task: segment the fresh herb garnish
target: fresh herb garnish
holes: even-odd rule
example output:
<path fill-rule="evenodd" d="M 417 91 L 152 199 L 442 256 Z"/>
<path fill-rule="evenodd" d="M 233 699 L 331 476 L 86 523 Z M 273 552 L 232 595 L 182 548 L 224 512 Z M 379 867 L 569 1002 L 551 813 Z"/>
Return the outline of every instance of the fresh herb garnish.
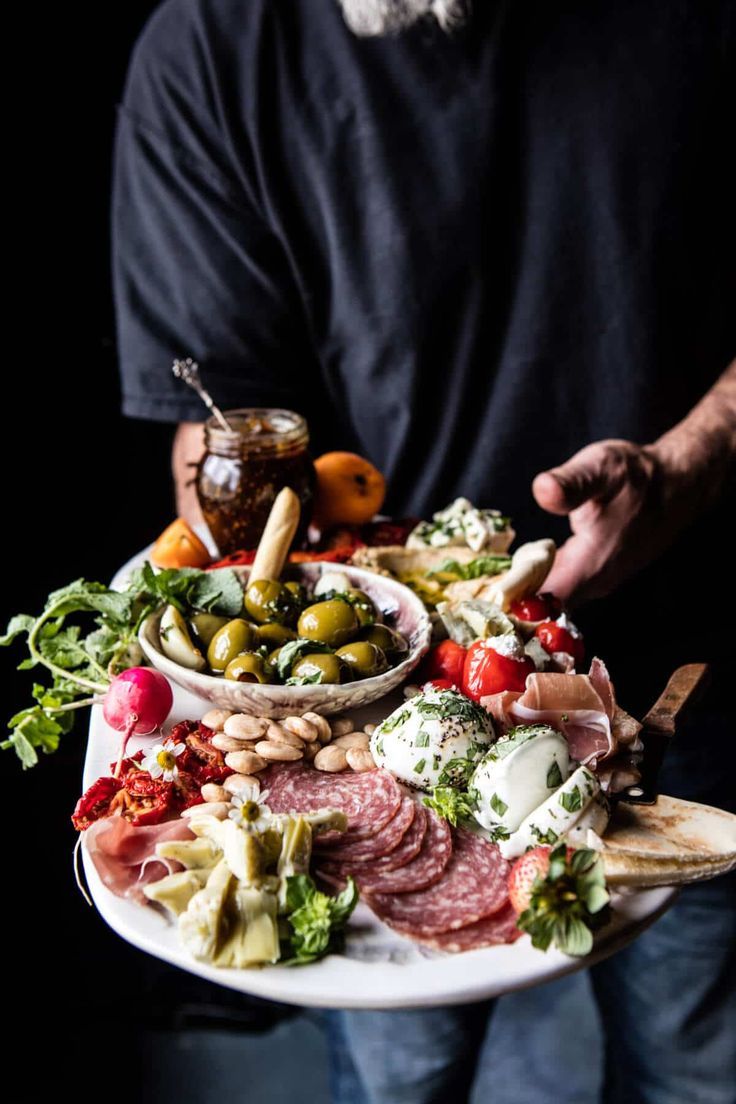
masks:
<path fill-rule="evenodd" d="M 323 681 L 325 671 L 319 670 L 310 675 L 291 676 L 285 680 L 285 686 L 301 686 L 319 684 Z"/>
<path fill-rule="evenodd" d="M 558 834 L 549 828 L 546 832 L 542 832 L 536 825 L 530 825 L 530 833 L 535 837 L 540 844 L 554 845 L 558 842 L 559 838 Z"/>
<path fill-rule="evenodd" d="M 476 759 L 465 757 L 466 758 L 458 757 L 449 761 L 444 767 L 438 777 L 438 785 L 445 786 L 443 785 L 466 788 L 469 781 L 477 764 Z"/>
<path fill-rule="evenodd" d="M 561 785 L 563 781 L 561 771 L 556 759 L 552 763 L 547 773 L 546 780 L 547 787 L 550 789 L 555 789 Z"/>
<path fill-rule="evenodd" d="M 467 563 L 461 563 L 453 559 L 447 559 L 437 568 L 427 572 L 427 578 L 442 574 L 451 574 L 462 580 L 472 580 L 485 576 L 493 576 L 509 569 L 511 562 L 511 557 L 506 555 L 490 555 L 476 558 Z"/>
<path fill-rule="evenodd" d="M 571 791 L 560 793 L 558 800 L 560 805 L 568 812 L 574 812 L 580 810 L 583 805 L 583 798 L 579 789 L 576 785 Z"/>
<path fill-rule="evenodd" d="M 277 670 L 280 678 L 287 679 L 292 668 L 296 661 L 310 654 L 319 654 L 332 653 L 333 649 L 321 643 L 303 638 L 289 641 L 280 648 L 277 661 Z"/>
<path fill-rule="evenodd" d="M 424 770 L 426 763 L 426 759 L 423 758 L 418 761 L 414 765 L 413 769 L 415 773 L 420 773 Z"/>
<path fill-rule="evenodd" d="M 492 793 L 489 803 L 491 808 L 500 817 L 504 816 L 508 809 L 508 805 L 495 793 Z"/>
<path fill-rule="evenodd" d="M 409 709 L 405 708 L 392 714 L 379 725 L 382 734 L 386 734 L 391 732 L 404 723 L 409 720 L 411 715 Z"/>
<path fill-rule="evenodd" d="M 335 898 L 319 891 L 311 877 L 302 874 L 287 877 L 286 899 L 287 919 L 290 930 L 283 956 L 286 965 L 300 965 L 315 961 L 331 951 L 339 949 L 345 925 L 358 901 L 358 889 L 354 880 L 349 876 L 346 888 Z"/>
<path fill-rule="evenodd" d="M 474 822 L 473 808 L 468 794 L 451 786 L 443 785 L 436 785 L 430 796 L 424 798 L 424 804 L 455 827 L 462 822 Z"/>
<path fill-rule="evenodd" d="M 419 748 L 428 747 L 430 743 L 430 739 L 429 734 L 426 730 L 420 729 L 415 740 L 415 746 Z"/>
<path fill-rule="evenodd" d="M 488 715 L 482 707 L 458 691 L 452 690 L 442 690 L 439 696 L 439 700 L 431 700 L 423 699 L 417 701 L 416 708 L 419 714 L 424 717 L 441 720 L 455 718 L 478 725 L 484 730 L 488 730 Z"/>

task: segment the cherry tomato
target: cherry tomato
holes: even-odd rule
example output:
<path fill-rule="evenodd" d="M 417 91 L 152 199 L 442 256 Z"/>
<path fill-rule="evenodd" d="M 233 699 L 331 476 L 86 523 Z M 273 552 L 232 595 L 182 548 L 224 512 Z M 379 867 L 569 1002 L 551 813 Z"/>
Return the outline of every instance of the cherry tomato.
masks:
<path fill-rule="evenodd" d="M 583 661 L 585 652 L 582 637 L 573 636 L 571 632 L 554 621 L 545 621 L 536 627 L 535 634 L 545 651 L 549 654 L 556 652 L 565 652 L 573 657 L 576 667 Z"/>
<path fill-rule="evenodd" d="M 518 659 L 511 656 L 502 655 L 493 649 L 489 640 L 481 640 L 472 644 L 468 650 L 463 673 L 462 691 L 476 702 L 485 696 L 505 691 L 524 692 L 527 676 L 535 671 L 535 665 L 528 655 Z"/>
<path fill-rule="evenodd" d="M 462 678 L 466 655 L 466 649 L 459 644 L 449 639 L 443 641 L 431 649 L 421 666 L 420 673 L 420 681 L 425 682 L 437 680 L 447 680 L 451 686 L 461 687 Z"/>
<path fill-rule="evenodd" d="M 551 594 L 539 594 L 518 599 L 510 605 L 510 612 L 520 620 L 530 622 L 544 621 L 561 613 L 561 605 L 558 599 Z"/>

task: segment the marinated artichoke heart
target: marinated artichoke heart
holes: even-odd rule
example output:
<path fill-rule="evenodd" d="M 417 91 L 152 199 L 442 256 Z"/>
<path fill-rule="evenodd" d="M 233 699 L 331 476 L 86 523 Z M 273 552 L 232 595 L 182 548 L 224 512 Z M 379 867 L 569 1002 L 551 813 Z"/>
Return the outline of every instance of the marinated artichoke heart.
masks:
<path fill-rule="evenodd" d="M 479 599 L 467 599 L 459 601 L 451 601 L 440 603 L 436 608 L 450 639 L 466 647 L 478 639 L 515 633 L 514 625 L 498 606 L 491 602 Z"/>
<path fill-rule="evenodd" d="M 452 762 L 464 763 L 478 759 L 495 738 L 492 722 L 487 712 L 456 690 L 433 690 L 420 693 L 398 708 L 376 728 L 371 739 L 371 751 L 377 764 L 386 768 L 397 778 L 418 789 L 429 791 L 438 784 L 443 773 L 445 778 L 453 771 Z M 450 783 L 463 781 L 459 774 L 457 779 L 450 778 Z"/>
<path fill-rule="evenodd" d="M 518 727 L 497 741 L 483 757 L 473 772 L 468 788 L 477 822 L 500 838 L 509 835 L 517 829 L 524 819 L 557 790 L 569 774 L 570 763 L 568 745 L 563 735 L 550 727 L 542 724 Z"/>
<path fill-rule="evenodd" d="M 197 671 L 206 670 L 207 662 L 201 651 L 193 642 L 186 622 L 180 611 L 169 604 L 165 609 L 160 621 L 159 636 L 161 649 L 165 656 L 181 666 Z"/>

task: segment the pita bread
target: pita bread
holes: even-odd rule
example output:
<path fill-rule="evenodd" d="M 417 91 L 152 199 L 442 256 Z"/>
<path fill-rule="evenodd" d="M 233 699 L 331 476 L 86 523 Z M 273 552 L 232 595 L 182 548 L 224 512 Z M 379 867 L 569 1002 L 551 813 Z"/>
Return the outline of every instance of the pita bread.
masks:
<path fill-rule="evenodd" d="M 712 878 L 736 868 L 736 816 L 722 809 L 661 795 L 654 806 L 619 803 L 602 841 L 602 856 L 607 880 L 612 885 L 648 886 L 681 884 Z"/>
<path fill-rule="evenodd" d="M 446 561 L 451 559 L 461 563 L 467 563 L 482 556 L 497 553 L 475 552 L 470 548 L 462 546 L 451 546 L 436 548 L 409 549 L 401 545 L 359 548 L 350 559 L 352 564 L 384 574 L 398 575 L 419 573 L 424 574 L 429 571 L 439 569 Z"/>

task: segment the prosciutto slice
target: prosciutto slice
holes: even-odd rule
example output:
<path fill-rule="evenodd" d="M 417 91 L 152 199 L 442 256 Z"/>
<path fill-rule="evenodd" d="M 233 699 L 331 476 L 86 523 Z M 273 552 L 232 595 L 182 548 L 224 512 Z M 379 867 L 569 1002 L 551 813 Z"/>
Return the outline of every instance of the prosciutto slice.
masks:
<path fill-rule="evenodd" d="M 572 758 L 594 770 L 601 763 L 615 756 L 621 743 L 631 751 L 639 750 L 638 735 L 641 725 L 617 706 L 613 685 L 604 663 L 596 656 L 587 675 L 549 672 L 536 672 L 528 676 L 523 694 L 504 692 L 481 699 L 481 703 L 505 729 L 520 724 L 546 723 L 564 734 L 568 742 Z"/>
<path fill-rule="evenodd" d="M 185 819 L 181 818 L 149 826 L 134 826 L 122 816 L 114 815 L 95 821 L 84 833 L 84 843 L 102 882 L 114 894 L 144 904 L 150 903 L 143 893 L 144 886 L 182 868 L 181 864 L 173 860 L 159 858 L 155 852 L 156 845 L 165 840 L 183 840 L 195 838 Z"/>

